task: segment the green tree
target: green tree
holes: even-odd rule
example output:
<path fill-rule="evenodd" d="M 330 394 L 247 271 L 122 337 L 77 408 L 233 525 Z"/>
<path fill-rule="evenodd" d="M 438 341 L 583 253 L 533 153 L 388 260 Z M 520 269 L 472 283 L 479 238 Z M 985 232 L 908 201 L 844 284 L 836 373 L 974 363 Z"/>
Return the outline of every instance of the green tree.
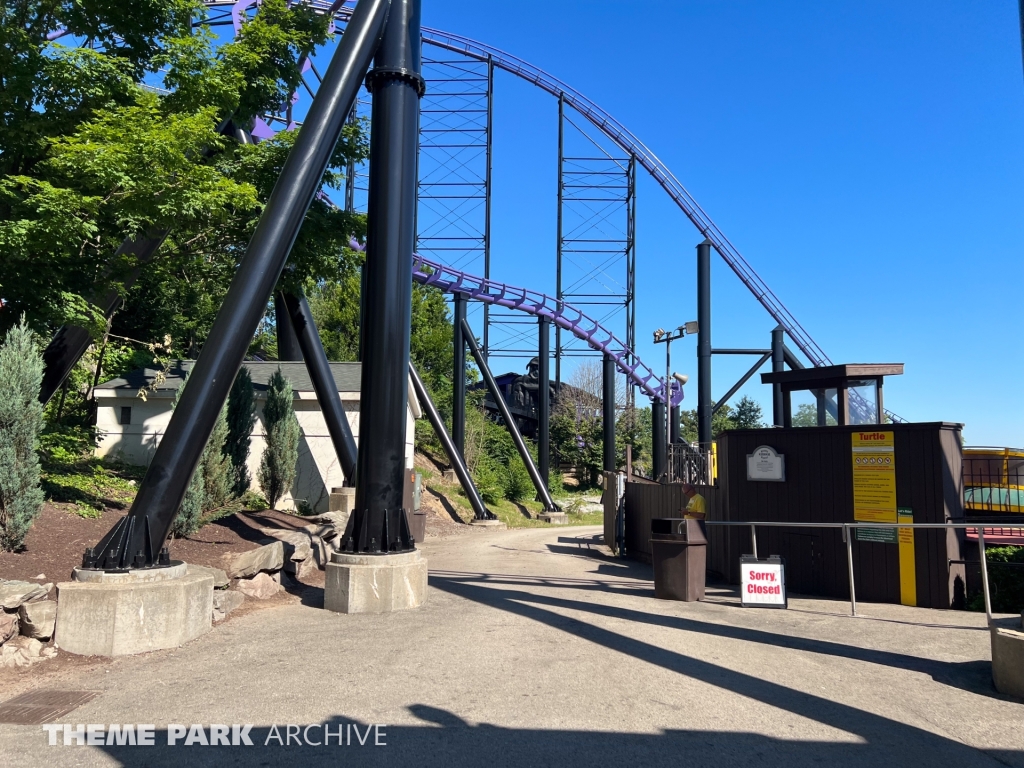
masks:
<path fill-rule="evenodd" d="M 760 404 L 747 396 L 743 396 L 737 405 L 732 417 L 733 424 L 735 429 L 757 429 L 765 427 L 763 420 L 763 413 Z"/>
<path fill-rule="evenodd" d="M 234 475 L 231 457 L 225 453 L 226 443 L 229 432 L 227 417 L 227 405 L 221 409 L 208 442 L 201 458 L 204 491 L 202 509 L 205 514 L 224 507 L 231 498 Z"/>
<path fill-rule="evenodd" d="M 27 533 L 43 504 L 44 496 L 40 486 L 40 468 L 37 452 L 42 421 L 42 405 L 38 402 L 43 370 L 42 353 L 24 318 L 8 332 L 4 343 L 0 348 L 0 550 L 13 551 L 21 547 Z"/>
<path fill-rule="evenodd" d="M 292 487 L 296 474 L 300 429 L 293 410 L 293 391 L 290 383 L 278 368 L 268 381 L 268 391 L 263 413 L 266 433 L 266 445 L 259 471 L 259 483 L 271 507 L 275 507 L 283 495 Z"/>
<path fill-rule="evenodd" d="M 207 27 L 191 23 L 206 12 L 194 0 L 147 0 L 119 5 L 101 0 L 61 3 L 45 0 L 23 0 L 0 9 L 0 68 L 5 82 L 0 97 L 0 243 L 5 256 L 0 272 L 0 331 L 24 311 L 33 327 L 50 332 L 66 321 L 98 331 L 102 324 L 88 301 L 111 286 L 125 292 L 125 307 L 115 320 L 113 333 L 150 343 L 172 338 L 177 348 L 194 356 L 202 345 L 256 221 L 294 139 L 294 131 L 254 146 L 240 146 L 218 135 L 216 125 L 230 116 L 239 125 L 284 103 L 299 83 L 301 58 L 325 41 L 330 20 L 304 3 L 264 0 L 233 41 L 214 49 L 215 38 Z M 348 238 L 363 233 L 363 218 L 340 211 L 319 199 L 312 205 L 290 260 L 296 270 L 287 278 L 297 283 L 334 274 Z M 348 160 L 365 158 L 368 146 L 361 125 L 347 125 L 323 184 L 337 188 Z M 158 255 L 129 290 L 125 288 L 139 266 L 133 253 L 117 253 L 122 240 L 155 234 L 171 230 Z M 61 28 L 92 41 L 90 48 L 69 48 L 46 39 Z M 161 85 L 167 93 L 142 86 Z"/>
<path fill-rule="evenodd" d="M 251 376 L 247 368 L 242 367 L 237 374 L 229 395 L 227 410 L 227 420 L 228 432 L 223 451 L 230 459 L 232 475 L 232 491 L 235 496 L 242 496 L 250 487 L 251 479 L 247 464 L 250 448 L 251 435 L 256 421 L 256 402 Z"/>

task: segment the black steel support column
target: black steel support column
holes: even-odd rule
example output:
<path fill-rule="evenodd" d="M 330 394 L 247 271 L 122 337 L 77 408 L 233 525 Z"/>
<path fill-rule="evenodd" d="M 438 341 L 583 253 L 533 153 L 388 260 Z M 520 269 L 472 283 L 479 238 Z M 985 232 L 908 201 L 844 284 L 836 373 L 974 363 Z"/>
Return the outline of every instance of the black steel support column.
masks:
<path fill-rule="evenodd" d="M 291 361 L 295 362 L 303 360 L 303 355 L 293 322 L 291 308 L 287 303 L 287 299 L 283 293 L 279 292 L 274 294 L 274 301 L 278 355 L 278 361 Z"/>
<path fill-rule="evenodd" d="M 454 312 L 453 343 L 454 347 L 452 425 L 452 438 L 460 456 L 465 457 L 466 387 L 465 339 L 463 334 L 462 323 L 467 317 L 467 302 L 465 294 L 456 293 L 454 297 Z"/>
<path fill-rule="evenodd" d="M 474 510 L 474 519 L 495 519 L 494 515 L 487 510 L 473 482 L 467 467 L 462 457 L 455 448 L 452 438 L 448 435 L 442 419 L 414 365 L 410 361 L 409 372 L 418 399 L 446 453 L 459 480 Z"/>
<path fill-rule="evenodd" d="M 665 401 L 656 398 L 652 403 L 652 478 L 659 481 L 666 472 L 666 455 L 667 451 L 666 440 L 666 429 L 665 424 L 666 410 Z"/>
<path fill-rule="evenodd" d="M 602 399 L 603 411 L 603 467 L 606 472 L 614 472 L 616 468 L 615 421 L 616 410 L 615 375 L 616 371 L 615 360 L 611 355 L 606 353 L 603 357 L 603 395 Z"/>
<path fill-rule="evenodd" d="M 357 447 L 325 352 L 310 309 L 305 296 L 282 293 L 283 303 L 298 345 L 312 383 L 345 479 L 344 484 L 349 487 L 354 487 L 357 458 Z"/>
<path fill-rule="evenodd" d="M 421 74 L 421 0 L 393 0 L 383 38 L 366 83 L 373 95 L 368 194 L 364 337 L 361 386 L 361 422 L 355 506 L 341 549 L 350 552 L 378 554 L 415 549 L 403 506 L 409 377 L 412 279 L 412 256 L 415 244 L 419 102 L 425 87 Z"/>
<path fill-rule="evenodd" d="M 782 326 L 778 326 L 772 332 L 771 337 L 772 373 L 785 371 L 784 346 L 784 330 Z M 773 387 L 773 422 L 776 427 L 784 427 L 784 420 L 783 397 L 781 384 L 775 383 Z"/>
<path fill-rule="evenodd" d="M 546 486 L 541 477 L 504 398 L 484 358 L 468 323 L 464 319 L 463 328 L 466 341 L 483 377 L 487 387 L 498 408 L 507 429 L 529 473 L 537 491 L 538 495 L 543 502 L 547 511 L 557 511 L 558 507 L 554 503 Z"/>
<path fill-rule="evenodd" d="M 545 485 L 549 485 L 550 469 L 550 322 L 547 318 L 539 318 L 538 360 L 539 364 L 538 413 L 538 468 Z"/>
<path fill-rule="evenodd" d="M 698 398 L 697 412 L 698 428 L 698 441 L 702 451 L 710 450 L 712 439 L 712 409 L 711 374 L 712 356 L 711 327 L 711 240 L 705 239 L 697 248 L 697 303 L 698 325 Z"/>
<path fill-rule="evenodd" d="M 353 14 L 270 197 L 203 348 L 129 512 L 83 560 L 84 567 L 108 570 L 166 564 L 160 552 L 171 528 L 187 488 L 236 375 L 261 320 L 355 100 L 364 75 L 379 44 L 391 3 L 387 0 L 360 0 Z"/>
<path fill-rule="evenodd" d="M 670 425 L 669 426 L 669 436 L 671 444 L 676 444 L 681 442 L 680 429 L 680 405 L 673 405 L 669 410 Z"/>

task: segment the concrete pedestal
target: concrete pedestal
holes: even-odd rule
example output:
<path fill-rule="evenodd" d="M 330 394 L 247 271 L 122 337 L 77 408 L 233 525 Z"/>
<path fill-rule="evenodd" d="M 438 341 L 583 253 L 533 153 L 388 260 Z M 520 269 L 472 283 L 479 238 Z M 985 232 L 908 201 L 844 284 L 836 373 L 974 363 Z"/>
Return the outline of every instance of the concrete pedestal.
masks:
<path fill-rule="evenodd" d="M 543 512 L 538 515 L 539 520 L 555 525 L 567 525 L 569 521 L 568 518 L 568 514 L 563 512 Z"/>
<path fill-rule="evenodd" d="M 167 568 L 132 571 L 120 574 L 75 569 L 72 582 L 59 583 L 55 638 L 57 646 L 71 653 L 82 655 L 120 656 L 178 647 L 208 632 L 212 628 L 213 577 L 206 573 L 187 574 L 187 565 L 181 563 Z"/>
<path fill-rule="evenodd" d="M 497 519 L 474 519 L 469 522 L 469 525 L 481 527 L 498 528 L 503 529 L 507 527 L 505 523 Z"/>
<path fill-rule="evenodd" d="M 350 514 L 354 508 L 355 498 L 355 488 L 345 487 L 333 487 L 329 497 L 329 511 Z"/>
<path fill-rule="evenodd" d="M 324 608 L 328 610 L 343 613 L 384 613 L 415 608 L 425 603 L 427 583 L 427 562 L 418 550 L 404 553 L 381 555 L 368 555 L 333 553 L 330 562 L 326 564 Z"/>
<path fill-rule="evenodd" d="M 995 619 L 990 628 L 991 637 L 992 673 L 995 688 L 1001 693 L 1024 699 L 1024 627 L 1022 627 L 1022 620 L 1012 619 Z"/>

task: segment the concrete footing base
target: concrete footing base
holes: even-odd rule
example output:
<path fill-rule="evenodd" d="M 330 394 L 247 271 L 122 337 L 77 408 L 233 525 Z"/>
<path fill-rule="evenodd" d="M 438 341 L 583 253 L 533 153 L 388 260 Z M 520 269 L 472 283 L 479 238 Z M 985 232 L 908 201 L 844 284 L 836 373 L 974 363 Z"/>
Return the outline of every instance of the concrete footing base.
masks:
<path fill-rule="evenodd" d="M 360 555 L 334 552 L 326 565 L 324 603 L 325 609 L 341 613 L 384 613 L 415 608 L 425 603 L 427 583 L 427 561 L 417 549 L 411 552 L 382 555 Z"/>
<path fill-rule="evenodd" d="M 208 632 L 212 628 L 213 577 L 208 574 L 187 574 L 185 564 L 178 568 L 142 570 L 121 574 L 110 574 L 94 571 L 75 572 L 76 581 L 57 584 L 58 594 L 55 640 L 59 648 L 77 655 L 120 656 L 178 647 Z"/>
<path fill-rule="evenodd" d="M 992 671 L 994 685 L 999 692 L 1024 699 L 1024 628 L 1019 620 L 1015 619 L 994 620 L 990 628 L 991 637 Z"/>
<path fill-rule="evenodd" d="M 507 527 L 505 523 L 497 519 L 474 519 L 469 522 L 470 525 L 481 527 L 498 528 L 503 529 Z"/>
<path fill-rule="evenodd" d="M 545 522 L 555 525 L 567 525 L 569 521 L 567 513 L 561 512 L 546 512 L 538 514 L 538 519 Z"/>

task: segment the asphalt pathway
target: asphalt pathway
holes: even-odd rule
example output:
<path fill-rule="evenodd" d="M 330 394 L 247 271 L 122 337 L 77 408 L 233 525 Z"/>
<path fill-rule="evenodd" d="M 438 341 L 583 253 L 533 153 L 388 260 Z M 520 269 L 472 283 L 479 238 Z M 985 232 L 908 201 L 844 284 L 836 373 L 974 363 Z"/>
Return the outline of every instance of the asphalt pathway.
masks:
<path fill-rule="evenodd" d="M 64 718 L 71 724 L 153 724 L 154 746 L 63 746 L 60 732 L 53 747 L 41 726 L 0 725 L 0 763 L 23 766 L 339 765 L 438 766 L 768 765 L 1024 766 L 1024 703 L 998 695 L 991 686 L 988 635 L 978 614 L 863 604 L 861 618 L 850 618 L 846 603 L 794 598 L 787 611 L 743 609 L 732 591 L 711 588 L 708 602 L 693 604 L 655 600 L 648 566 L 614 559 L 590 543 L 598 528 L 481 530 L 425 543 L 431 578 L 427 605 L 417 611 L 381 616 L 344 616 L 324 612 L 317 591 L 307 592 L 304 603 L 262 610 L 230 620 L 182 649 L 117 660 L 69 673 L 59 687 L 100 694 Z M 213 737 L 211 724 L 235 725 L 254 745 L 202 746 Z"/>

